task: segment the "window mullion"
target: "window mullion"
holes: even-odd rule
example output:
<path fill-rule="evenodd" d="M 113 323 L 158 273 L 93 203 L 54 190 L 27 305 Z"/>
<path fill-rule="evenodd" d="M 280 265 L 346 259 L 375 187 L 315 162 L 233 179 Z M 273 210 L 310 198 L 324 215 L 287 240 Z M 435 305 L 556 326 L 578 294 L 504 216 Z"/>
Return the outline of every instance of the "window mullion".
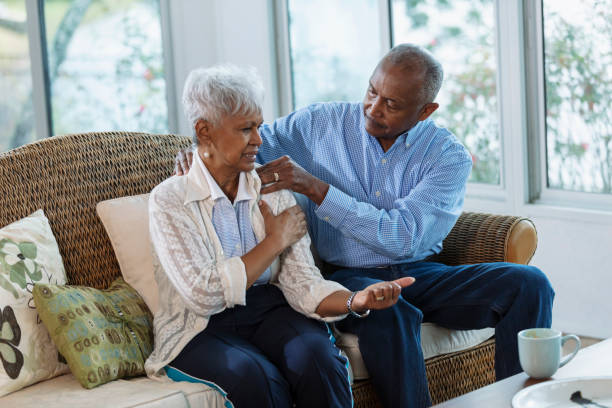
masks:
<path fill-rule="evenodd" d="M 26 0 L 27 22 L 28 35 L 31 64 L 32 86 L 32 93 L 36 133 L 36 138 L 41 139 L 51 136 L 52 122 L 50 100 L 50 92 L 47 67 L 48 67 L 47 58 L 46 36 L 42 8 L 42 1 L 36 0 Z"/>
<path fill-rule="evenodd" d="M 161 28 L 162 44 L 162 55 L 164 68 L 166 88 L 166 97 L 168 109 L 168 128 L 170 133 L 179 133 L 177 102 L 177 90 L 176 92 L 174 61 L 172 49 L 172 36 L 169 0 L 160 0 L 159 6 L 160 8 Z"/>
<path fill-rule="evenodd" d="M 281 117 L 288 114 L 294 109 L 294 101 L 292 81 L 292 66 L 290 50 L 289 18 L 287 0 L 271 0 L 274 8 L 276 61 L 278 100 L 278 111 Z"/>
<path fill-rule="evenodd" d="M 394 45 L 393 41 L 393 37 L 392 14 L 390 3 L 391 0 L 378 0 L 379 20 L 379 30 L 381 50 L 381 57 Z"/>

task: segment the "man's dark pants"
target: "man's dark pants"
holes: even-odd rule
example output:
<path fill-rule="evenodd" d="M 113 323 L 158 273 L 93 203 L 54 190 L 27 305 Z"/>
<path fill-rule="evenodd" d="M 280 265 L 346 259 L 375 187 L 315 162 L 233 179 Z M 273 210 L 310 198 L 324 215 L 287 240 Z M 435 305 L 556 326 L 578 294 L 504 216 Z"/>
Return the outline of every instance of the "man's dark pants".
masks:
<path fill-rule="evenodd" d="M 496 343 L 495 368 L 497 381 L 521 371 L 518 359 L 517 334 L 522 329 L 533 327 L 550 327 L 554 292 L 547 278 L 539 269 L 530 266 L 507 263 L 494 263 L 454 266 L 447 266 L 439 263 L 423 261 L 368 269 L 340 269 L 327 277 L 355 291 L 382 280 L 392 280 L 406 276 L 416 277 L 415 284 L 403 289 L 398 303 L 390 309 L 371 312 L 369 317 L 362 319 L 349 317 L 337 323 L 338 330 L 358 335 L 361 353 L 373 384 L 385 407 L 422 407 L 431 405 L 422 351 L 420 344 L 420 326 L 422 322 L 432 322 L 444 327 L 461 330 L 494 327 Z"/>

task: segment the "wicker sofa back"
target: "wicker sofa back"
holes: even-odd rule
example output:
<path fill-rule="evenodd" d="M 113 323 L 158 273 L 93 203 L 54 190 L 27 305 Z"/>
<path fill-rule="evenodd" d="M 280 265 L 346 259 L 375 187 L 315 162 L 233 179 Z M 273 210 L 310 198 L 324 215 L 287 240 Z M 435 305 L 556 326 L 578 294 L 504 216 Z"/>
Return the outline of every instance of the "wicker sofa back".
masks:
<path fill-rule="evenodd" d="M 41 208 L 48 218 L 58 243 L 70 284 L 91 286 L 101 288 L 107 287 L 120 272 L 112 247 L 104 229 L 95 212 L 97 202 L 117 197 L 147 193 L 156 185 L 172 174 L 175 152 L 191 144 L 188 137 L 173 135 L 159 135 L 131 132 L 98 132 L 62 136 L 41 140 L 0 154 L 0 227 L 24 217 Z M 463 213 L 444 243 L 444 249 L 435 260 L 449 264 L 503 261 L 527 263 L 535 252 L 537 237 L 533 224 L 525 218 L 474 213 Z M 437 403 L 491 383 L 495 380 L 493 367 L 494 341 L 490 340 L 472 349 L 432 358 L 426 361 L 429 387 L 433 402 Z M 364 381 L 353 386 L 356 407 L 369 407 L 380 406 L 370 381 Z"/>
<path fill-rule="evenodd" d="M 106 132 L 69 135 L 41 140 L 0 154 L 0 226 L 6 225 L 42 208 L 49 220 L 59 246 L 70 284 L 85 285 L 101 288 L 107 287 L 120 272 L 111 244 L 102 225 L 95 212 L 95 206 L 100 201 L 117 197 L 147 193 L 156 185 L 172 174 L 173 159 L 179 149 L 188 146 L 190 142 L 188 137 L 121 132 Z"/>

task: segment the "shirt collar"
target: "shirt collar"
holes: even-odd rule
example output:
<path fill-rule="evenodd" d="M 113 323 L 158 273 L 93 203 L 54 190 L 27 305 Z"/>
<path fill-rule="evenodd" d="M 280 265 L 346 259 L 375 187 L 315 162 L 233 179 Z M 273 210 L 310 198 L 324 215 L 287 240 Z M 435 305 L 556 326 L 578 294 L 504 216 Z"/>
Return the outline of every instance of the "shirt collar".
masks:
<path fill-rule="evenodd" d="M 213 201 L 222 197 L 227 197 L 214 179 L 196 151 L 193 156 L 193 164 L 187 175 L 186 190 L 186 194 L 184 204 L 194 201 L 204 200 L 209 198 Z M 240 173 L 238 189 L 235 201 L 236 203 L 243 200 L 248 200 L 255 199 L 261 186 L 261 182 L 254 169 L 253 171 L 247 173 L 243 172 Z"/>

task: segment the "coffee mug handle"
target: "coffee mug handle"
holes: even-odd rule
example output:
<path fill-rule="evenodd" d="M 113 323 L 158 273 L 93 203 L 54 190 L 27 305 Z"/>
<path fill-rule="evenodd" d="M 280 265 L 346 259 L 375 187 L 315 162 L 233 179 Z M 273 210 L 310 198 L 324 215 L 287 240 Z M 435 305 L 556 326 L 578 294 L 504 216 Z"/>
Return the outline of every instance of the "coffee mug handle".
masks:
<path fill-rule="evenodd" d="M 574 358 L 581 346 L 581 342 L 580 339 L 575 335 L 572 334 L 564 336 L 561 339 L 561 346 L 563 346 L 568 340 L 573 339 L 576 343 L 575 349 L 574 349 L 572 353 L 567 356 L 560 362 L 559 367 L 562 367 Z"/>

